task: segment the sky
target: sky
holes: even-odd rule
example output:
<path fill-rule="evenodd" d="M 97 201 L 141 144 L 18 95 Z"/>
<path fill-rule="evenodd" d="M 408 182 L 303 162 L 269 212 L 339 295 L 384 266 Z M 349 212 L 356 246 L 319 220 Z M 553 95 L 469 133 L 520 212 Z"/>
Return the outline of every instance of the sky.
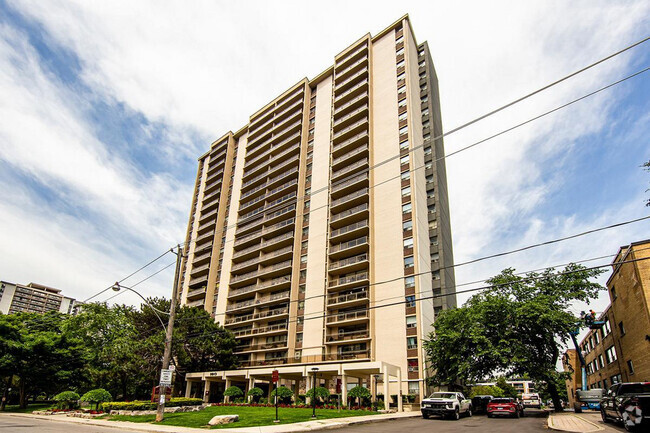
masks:
<path fill-rule="evenodd" d="M 212 141 L 247 124 L 250 115 L 304 77 L 313 78 L 333 63 L 334 56 L 366 33 L 376 34 L 408 12 L 418 42 L 428 41 L 439 79 L 443 128 L 448 131 L 649 36 L 650 3 L 646 1 L 357 1 L 109 1 L 0 1 L 0 279 L 16 283 L 35 282 L 62 289 L 64 294 L 84 301 L 184 240 L 199 156 L 208 150 Z M 645 72 L 598 94 L 446 159 L 454 254 L 457 263 L 649 215 L 650 175 L 639 166 L 650 159 L 650 72 Z M 649 67 L 649 41 L 514 106 L 444 138 L 448 154 Z M 615 254 L 620 246 L 650 238 L 649 220 L 518 253 L 455 268 L 459 290 L 478 286 L 460 284 L 487 279 L 507 267 L 525 271 Z M 173 279 L 173 265 L 137 287 L 144 296 L 169 296 Z M 174 255 L 169 254 L 122 283 L 130 286 L 174 262 Z M 109 301 L 139 305 L 139 298 L 127 292 Z M 589 306 L 602 312 L 609 302 L 605 292 Z M 592 266 L 610 263 L 610 257 L 584 263 Z M 114 294 L 109 291 L 94 299 L 102 301 Z M 588 306 L 574 305 L 575 313 Z M 459 305 L 468 299 L 459 294 Z"/>

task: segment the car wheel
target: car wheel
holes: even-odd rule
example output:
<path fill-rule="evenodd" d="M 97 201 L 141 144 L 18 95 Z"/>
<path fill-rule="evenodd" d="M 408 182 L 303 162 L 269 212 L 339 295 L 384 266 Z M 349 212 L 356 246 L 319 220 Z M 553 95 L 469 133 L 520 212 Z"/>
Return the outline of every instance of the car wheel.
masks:
<path fill-rule="evenodd" d="M 472 417 L 473 413 L 472 415 L 472 410 L 471 406 L 469 406 L 467 411 L 466 413 L 467 417 Z"/>
<path fill-rule="evenodd" d="M 492 418 L 494 416 L 492 414 L 488 413 L 487 416 L 488 418 Z"/>
<path fill-rule="evenodd" d="M 429 417 L 428 413 L 424 413 L 423 411 L 422 416 L 424 419 L 429 419 Z"/>
<path fill-rule="evenodd" d="M 609 421 L 609 419 L 606 414 L 605 410 L 601 408 L 601 416 L 602 420 L 604 423 L 608 423 Z"/>
<path fill-rule="evenodd" d="M 452 415 L 452 419 L 455 420 L 459 420 L 460 418 L 460 413 L 458 408 L 457 407 L 455 411 Z"/>
<path fill-rule="evenodd" d="M 520 413 L 521 417 L 524 417 L 524 413 L 525 415 L 523 408 Z"/>
<path fill-rule="evenodd" d="M 518 419 L 519 417 L 520 419 L 520 415 L 519 411 L 515 411 L 514 417 Z"/>

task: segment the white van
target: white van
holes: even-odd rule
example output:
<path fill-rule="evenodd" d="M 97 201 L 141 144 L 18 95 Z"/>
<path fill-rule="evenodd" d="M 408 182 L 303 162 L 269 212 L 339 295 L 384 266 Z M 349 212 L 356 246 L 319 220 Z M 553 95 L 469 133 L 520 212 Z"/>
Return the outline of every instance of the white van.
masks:
<path fill-rule="evenodd" d="M 540 397 L 538 393 L 527 393 L 529 394 L 524 393 L 522 396 L 523 404 L 525 408 L 534 408 L 541 409 L 541 401 Z"/>

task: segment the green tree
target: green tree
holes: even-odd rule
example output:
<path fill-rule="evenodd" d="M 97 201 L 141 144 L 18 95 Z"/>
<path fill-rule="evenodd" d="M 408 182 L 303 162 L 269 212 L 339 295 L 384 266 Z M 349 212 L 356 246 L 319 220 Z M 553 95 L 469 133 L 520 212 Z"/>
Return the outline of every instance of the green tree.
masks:
<path fill-rule="evenodd" d="M 540 273 L 530 273 L 523 277 L 515 275 L 513 269 L 507 269 L 487 282 L 491 286 L 481 293 L 471 297 L 463 307 L 445 311 L 437 317 L 434 331 L 425 343 L 426 354 L 434 370 L 433 383 L 456 384 L 492 376 L 494 372 L 502 372 L 508 375 L 528 375 L 532 380 L 548 382 L 548 391 L 554 402 L 556 410 L 561 410 L 555 367 L 561 348 L 567 344 L 570 332 L 576 328 L 579 319 L 570 312 L 571 304 L 576 301 L 586 302 L 596 297 L 601 286 L 589 280 L 603 272 L 572 264 L 557 274 L 553 268 Z"/>
<path fill-rule="evenodd" d="M 351 389 L 348 393 L 348 397 L 357 400 L 357 405 L 361 406 L 362 399 L 370 399 L 371 395 L 370 391 L 365 387 L 358 385 Z"/>
<path fill-rule="evenodd" d="M 325 401 L 329 396 L 330 394 L 328 389 L 323 387 L 316 387 L 315 390 L 316 399 L 321 401 Z M 306 393 L 306 397 L 313 398 L 314 394 L 314 388 L 310 388 Z"/>
<path fill-rule="evenodd" d="M 251 397 L 253 402 L 257 402 L 261 396 L 262 397 L 264 395 L 264 391 L 260 388 L 256 387 L 253 387 L 248 391 L 246 395 L 250 397 Z"/>
<path fill-rule="evenodd" d="M 53 400 L 57 402 L 57 407 L 60 409 L 73 409 L 78 406 L 78 402 L 80 398 L 79 394 L 73 391 L 65 391 L 60 393 L 53 397 Z"/>
<path fill-rule="evenodd" d="M 472 398 L 478 395 L 490 395 L 494 397 L 504 397 L 504 391 L 497 386 L 487 386 L 481 385 L 479 386 L 473 386 L 470 391 L 469 397 Z"/>
<path fill-rule="evenodd" d="M 497 380 L 495 387 L 502 391 L 502 396 L 512 398 L 517 398 L 518 394 L 516 388 L 512 385 L 507 383 L 505 376 L 500 376 Z"/>
<path fill-rule="evenodd" d="M 235 386 L 231 386 L 224 391 L 224 396 L 226 396 L 235 398 L 239 398 L 243 396 L 243 392 L 240 387 Z"/>
<path fill-rule="evenodd" d="M 280 402 L 285 403 L 290 403 L 293 395 L 293 391 L 289 388 L 285 386 L 278 386 L 277 389 L 273 389 L 272 393 L 271 391 L 271 396 L 274 397 L 276 396 L 276 390 Z"/>
<path fill-rule="evenodd" d="M 94 389 L 85 393 L 80 400 L 83 402 L 87 402 L 91 404 L 95 404 L 96 410 L 99 410 L 99 404 L 110 401 L 112 401 L 112 397 L 110 393 L 104 389 L 98 388 L 100 389 Z"/>

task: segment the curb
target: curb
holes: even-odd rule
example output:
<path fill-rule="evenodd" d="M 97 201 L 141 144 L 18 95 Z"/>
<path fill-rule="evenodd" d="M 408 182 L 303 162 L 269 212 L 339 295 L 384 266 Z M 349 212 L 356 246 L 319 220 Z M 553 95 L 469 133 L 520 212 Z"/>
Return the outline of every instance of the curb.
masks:
<path fill-rule="evenodd" d="M 258 432 L 262 433 L 286 432 L 303 432 L 339 429 L 354 425 L 359 425 L 419 417 L 421 413 L 415 412 L 397 416 L 391 413 L 391 416 L 371 415 L 371 418 L 357 420 L 353 418 L 334 418 L 316 421 L 306 421 L 299 423 L 251 427 L 223 428 L 218 430 L 224 433 L 245 433 Z M 134 431 L 157 433 L 188 432 L 204 431 L 206 429 L 188 427 L 166 426 L 159 426 L 147 423 L 143 424 L 121 421 L 115 422 L 104 420 L 98 420 L 69 417 L 60 417 L 25 414 L 7 413 L 2 415 L 23 418 L 30 418 L 58 422 L 96 426 Z M 280 426 L 284 430 L 277 430 Z"/>
<path fill-rule="evenodd" d="M 585 430 L 584 433 L 590 432 L 601 431 L 605 430 L 605 428 L 594 423 L 580 416 L 569 413 L 563 415 L 557 415 L 549 414 L 547 423 L 547 427 L 552 430 L 559 431 L 565 431 L 576 432 L 573 430 L 566 430 L 554 425 L 553 421 L 555 417 L 571 416 L 577 418 L 586 423 L 594 427 L 594 429 L 590 430 Z"/>

